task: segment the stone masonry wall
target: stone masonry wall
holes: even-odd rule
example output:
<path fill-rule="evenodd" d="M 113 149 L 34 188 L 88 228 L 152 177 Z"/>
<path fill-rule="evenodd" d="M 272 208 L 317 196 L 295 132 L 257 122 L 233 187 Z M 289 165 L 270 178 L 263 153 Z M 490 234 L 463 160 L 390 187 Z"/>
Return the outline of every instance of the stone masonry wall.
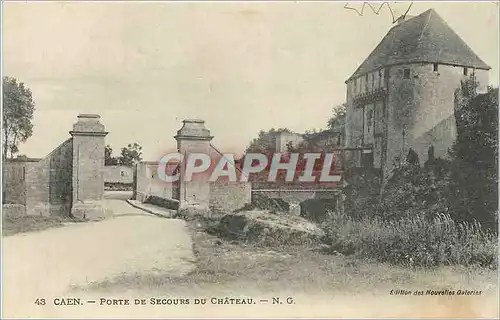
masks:
<path fill-rule="evenodd" d="M 105 166 L 104 169 L 104 182 L 107 183 L 118 183 L 129 184 L 133 183 L 133 170 L 135 170 L 131 167 L 121 166 Z"/>
<path fill-rule="evenodd" d="M 146 173 L 146 168 L 145 164 L 141 162 L 142 163 L 137 163 L 134 168 L 134 178 L 133 195 L 134 199 L 135 199 L 142 202 L 145 200 L 146 191 L 148 190 L 147 183 L 148 185 L 148 176 Z"/>
<path fill-rule="evenodd" d="M 224 211 L 233 211 L 242 207 L 251 201 L 251 183 L 247 182 L 232 182 L 221 180 L 222 181 L 208 182 L 209 186 L 209 206 L 213 209 Z M 151 197 L 155 197 L 163 199 L 177 199 L 174 190 L 174 185 L 160 180 L 157 173 L 158 165 L 156 162 L 141 162 L 136 165 L 137 179 L 134 187 L 134 191 L 136 195 L 135 199 L 139 201 L 144 202 Z M 176 166 L 169 166 L 167 169 L 167 174 L 171 175 Z"/>
<path fill-rule="evenodd" d="M 3 163 L 3 178 L 2 182 L 3 186 L 3 203 L 10 204 L 17 204 L 26 205 L 26 188 L 25 175 L 27 170 L 37 162 L 35 161 L 9 161 L 9 160 Z"/>
<path fill-rule="evenodd" d="M 251 202 L 251 197 L 252 187 L 250 182 L 239 182 L 217 181 L 215 182 L 210 182 L 210 200 L 209 205 L 212 210 L 218 210 L 226 212 L 232 212 L 243 207 L 247 204 Z"/>
<path fill-rule="evenodd" d="M 149 196 L 154 196 L 166 199 L 173 199 L 173 185 L 165 182 L 159 179 L 157 170 L 158 170 L 158 162 L 144 162 L 139 162 L 136 166 L 137 181 L 134 187 L 134 191 L 136 195 L 136 200 L 144 202 Z M 172 171 L 174 168 L 170 165 L 167 170 Z M 170 171 L 166 174 L 172 174 Z"/>
<path fill-rule="evenodd" d="M 63 143 L 46 157 L 26 170 L 25 176 L 26 186 L 26 209 L 28 215 L 42 215 L 44 216 L 62 214 L 60 215 L 69 215 L 71 207 L 72 193 L 72 187 L 73 141 L 71 137 Z"/>

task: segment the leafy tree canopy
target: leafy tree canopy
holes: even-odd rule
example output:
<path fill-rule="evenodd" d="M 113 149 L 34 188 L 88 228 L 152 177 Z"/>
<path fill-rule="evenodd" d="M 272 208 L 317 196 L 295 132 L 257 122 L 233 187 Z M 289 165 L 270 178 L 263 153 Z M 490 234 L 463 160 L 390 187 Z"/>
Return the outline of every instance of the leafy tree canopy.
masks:
<path fill-rule="evenodd" d="M 106 145 L 105 150 L 105 165 L 108 166 L 114 165 L 118 165 L 118 158 L 112 156 L 113 152 L 113 151 L 110 145 Z"/>
<path fill-rule="evenodd" d="M 139 144 L 135 143 L 131 144 L 129 144 L 121 149 L 121 153 L 118 159 L 118 162 L 120 165 L 132 167 L 136 163 L 142 160 L 142 148 Z"/>
<path fill-rule="evenodd" d="M 117 157 L 113 157 L 113 150 L 110 145 L 106 145 L 105 150 L 105 165 L 109 166 L 114 165 L 119 165 L 132 167 L 138 162 L 142 160 L 142 147 L 136 143 L 132 143 L 134 144 L 129 144 L 121 149 L 121 154 Z"/>
<path fill-rule="evenodd" d="M 332 115 L 329 119 L 327 123 L 327 127 L 329 130 L 333 130 L 342 129 L 340 128 L 343 124 L 344 119 L 345 120 L 346 113 L 346 109 L 347 107 L 345 103 L 334 107 L 332 111 Z"/>
<path fill-rule="evenodd" d="M 15 78 L 14 77 L 3 77 L 3 125 L 2 129 L 3 147 L 3 157 L 7 158 L 9 154 L 11 159 L 19 150 L 19 143 L 25 142 L 28 138 L 32 136 L 33 130 L 33 126 L 32 122 L 35 109 L 35 103 L 33 100 L 31 90 L 25 86 L 23 82 L 18 82 Z"/>
<path fill-rule="evenodd" d="M 284 132 L 292 133 L 291 129 L 285 128 L 281 128 L 275 129 L 273 128 L 267 131 L 261 130 L 257 138 L 253 139 L 250 144 L 246 149 L 245 153 L 273 153 L 276 147 L 276 142 L 275 138 L 277 134 Z"/>

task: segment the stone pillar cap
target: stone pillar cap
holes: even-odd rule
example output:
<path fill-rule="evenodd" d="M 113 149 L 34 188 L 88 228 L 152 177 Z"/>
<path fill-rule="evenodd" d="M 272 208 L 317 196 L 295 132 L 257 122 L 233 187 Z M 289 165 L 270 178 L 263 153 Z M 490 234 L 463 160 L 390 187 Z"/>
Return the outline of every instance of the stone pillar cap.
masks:
<path fill-rule="evenodd" d="M 199 119 L 186 119 L 181 122 L 186 123 L 201 123 L 201 124 L 205 123 L 205 120 Z"/>
<path fill-rule="evenodd" d="M 79 118 L 83 118 L 100 119 L 101 118 L 100 115 L 96 114 L 80 114 L 76 117 L 78 118 L 81 119 Z"/>
<path fill-rule="evenodd" d="M 105 129 L 104 125 L 99 122 L 100 115 L 96 114 L 79 114 L 77 117 L 77 122 L 73 126 L 73 130 L 69 132 L 72 136 L 77 135 L 106 135 Z"/>
<path fill-rule="evenodd" d="M 214 137 L 210 135 L 210 131 L 204 125 L 205 121 L 200 119 L 187 119 L 182 121 L 183 125 L 181 129 L 177 131 L 177 135 L 173 137 L 177 140 L 187 139 L 188 140 L 210 140 Z"/>

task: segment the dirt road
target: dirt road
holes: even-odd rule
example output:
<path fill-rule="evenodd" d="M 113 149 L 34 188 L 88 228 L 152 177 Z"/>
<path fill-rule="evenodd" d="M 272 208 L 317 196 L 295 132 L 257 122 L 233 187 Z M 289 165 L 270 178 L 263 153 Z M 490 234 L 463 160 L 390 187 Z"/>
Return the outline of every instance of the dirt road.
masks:
<path fill-rule="evenodd" d="M 44 299 L 52 304 L 54 297 L 68 296 L 69 289 L 74 286 L 86 287 L 96 282 L 111 281 L 117 278 L 138 275 L 170 274 L 174 276 L 180 276 L 192 270 L 194 266 L 191 238 L 184 221 L 173 219 L 165 219 L 150 215 L 132 207 L 123 200 L 127 196 L 120 192 L 107 194 L 105 205 L 114 212 L 114 217 L 100 222 L 78 223 L 39 232 L 16 235 L 3 238 L 3 317 L 46 316 L 57 316 L 50 306 L 42 307 L 35 304 L 36 299 Z"/>

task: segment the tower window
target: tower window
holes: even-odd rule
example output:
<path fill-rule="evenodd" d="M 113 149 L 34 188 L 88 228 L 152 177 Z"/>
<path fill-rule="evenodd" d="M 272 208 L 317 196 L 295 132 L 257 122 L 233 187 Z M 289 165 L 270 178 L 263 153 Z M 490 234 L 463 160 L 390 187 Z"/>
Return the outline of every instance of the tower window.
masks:
<path fill-rule="evenodd" d="M 433 65 L 433 71 L 436 72 L 438 71 L 438 65 L 439 64 L 435 63 Z"/>
<path fill-rule="evenodd" d="M 406 69 L 408 68 L 404 69 L 403 75 L 404 79 L 410 79 L 410 69 Z"/>
<path fill-rule="evenodd" d="M 463 69 L 463 73 L 466 77 L 468 74 L 468 69 L 469 68 L 465 67 Z"/>
<path fill-rule="evenodd" d="M 369 110 L 368 112 L 367 119 L 367 130 L 369 134 L 371 131 L 371 129 L 373 121 L 373 110 Z"/>

